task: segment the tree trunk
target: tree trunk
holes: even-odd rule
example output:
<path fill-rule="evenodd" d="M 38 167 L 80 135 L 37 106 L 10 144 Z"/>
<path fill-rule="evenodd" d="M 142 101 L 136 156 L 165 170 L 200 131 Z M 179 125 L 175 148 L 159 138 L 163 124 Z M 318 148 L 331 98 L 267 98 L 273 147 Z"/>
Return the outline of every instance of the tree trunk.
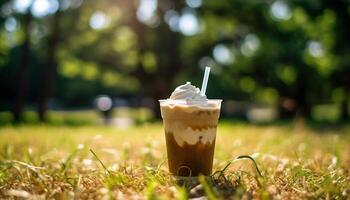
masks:
<path fill-rule="evenodd" d="M 311 114 L 311 109 L 309 104 L 307 100 L 307 77 L 304 76 L 307 74 L 307 71 L 303 70 L 298 74 L 297 85 L 297 89 L 295 97 L 296 103 L 296 117 L 303 118 L 309 118 Z"/>
<path fill-rule="evenodd" d="M 156 72 L 152 73 L 145 71 L 144 67 L 143 62 L 139 59 L 136 70 L 132 74 L 137 77 L 141 84 L 143 88 L 144 94 L 153 98 L 154 105 L 151 108 L 154 114 L 155 118 L 159 119 L 161 117 L 160 113 L 160 109 L 158 101 L 160 99 L 167 98 L 171 89 L 174 78 L 176 74 L 182 66 L 181 67 L 178 45 L 179 47 L 179 36 L 169 30 L 169 34 L 165 36 L 164 31 L 159 27 L 153 30 L 153 34 L 157 35 L 158 41 L 163 46 L 152 46 L 148 45 L 146 41 L 146 37 L 147 31 L 150 31 L 150 28 L 138 20 L 136 16 L 138 3 L 131 1 L 126 1 L 127 3 L 126 7 L 129 7 L 132 16 L 128 24 L 132 28 L 134 32 L 137 36 L 138 46 L 138 53 L 141 58 L 148 50 L 155 52 L 158 55 L 165 52 L 168 57 L 167 62 L 157 59 L 157 68 Z M 174 1 L 175 2 L 171 1 L 177 8 L 179 3 Z M 168 37 L 171 33 L 175 37 Z M 161 10 L 157 11 L 161 13 Z"/>
<path fill-rule="evenodd" d="M 297 106 L 295 116 L 301 118 L 310 118 L 311 114 L 311 109 L 307 102 L 305 102 L 305 99 L 297 99 Z"/>
<path fill-rule="evenodd" d="M 347 91 L 345 91 L 345 95 L 342 101 L 340 107 L 341 105 L 341 121 L 345 122 L 349 120 L 349 101 L 348 103 L 349 92 Z"/>
<path fill-rule="evenodd" d="M 30 65 L 30 25 L 32 20 L 32 16 L 30 11 L 28 10 L 27 14 L 25 16 L 23 26 L 24 26 L 23 31 L 24 29 L 24 40 L 23 45 L 21 51 L 21 55 L 19 64 L 17 77 L 15 81 L 17 80 L 14 85 L 15 85 L 15 92 L 14 107 L 13 114 L 15 122 L 19 122 L 23 120 L 23 113 L 28 85 L 27 79 Z"/>
<path fill-rule="evenodd" d="M 52 95 L 54 86 L 54 80 L 57 67 L 56 53 L 57 47 L 59 40 L 59 25 L 61 13 L 62 12 L 58 10 L 53 17 L 53 21 L 51 30 L 51 34 L 49 38 L 48 37 L 47 49 L 48 47 L 47 54 L 47 59 L 46 64 L 42 71 L 42 87 L 40 95 L 39 93 L 38 106 L 38 112 L 39 118 L 41 122 L 47 121 L 47 115 L 46 117 L 47 109 L 47 104 L 49 99 Z"/>
<path fill-rule="evenodd" d="M 160 81 L 156 83 L 155 88 L 155 94 L 153 95 L 155 99 L 154 98 L 155 106 L 153 110 L 155 117 L 155 118 L 160 119 L 161 117 L 160 105 L 158 101 L 158 100 L 163 99 L 165 99 L 169 97 L 169 94 L 171 90 L 170 86 L 172 81 L 172 78 L 171 80 L 167 80 L 171 83 L 166 82 L 168 81 L 166 80 L 160 80 Z"/>

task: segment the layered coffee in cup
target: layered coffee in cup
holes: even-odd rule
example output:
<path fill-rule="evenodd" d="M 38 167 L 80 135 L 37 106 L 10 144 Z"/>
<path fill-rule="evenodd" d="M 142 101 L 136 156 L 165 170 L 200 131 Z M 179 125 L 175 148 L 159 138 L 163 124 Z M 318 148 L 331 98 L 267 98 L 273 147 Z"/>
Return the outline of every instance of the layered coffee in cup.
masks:
<path fill-rule="evenodd" d="M 212 169 L 217 125 L 220 113 L 221 100 L 208 100 L 205 95 L 201 95 L 199 89 L 187 82 L 187 83 L 176 88 L 169 99 L 161 100 L 160 99 L 161 113 L 165 130 L 169 170 L 174 176 L 186 176 L 211 175 Z"/>

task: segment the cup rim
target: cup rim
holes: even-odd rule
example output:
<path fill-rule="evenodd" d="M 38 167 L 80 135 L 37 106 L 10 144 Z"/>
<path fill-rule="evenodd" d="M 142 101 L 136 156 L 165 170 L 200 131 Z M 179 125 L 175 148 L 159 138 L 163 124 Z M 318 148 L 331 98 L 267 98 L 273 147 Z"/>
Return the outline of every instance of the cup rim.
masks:
<path fill-rule="evenodd" d="M 189 101 L 185 99 L 175 99 L 177 100 L 171 99 L 160 99 L 158 100 L 160 103 L 169 101 L 181 103 Z M 222 99 L 208 99 L 207 102 L 221 102 L 224 100 Z M 203 101 L 194 100 L 190 100 L 192 102 L 201 102 Z"/>

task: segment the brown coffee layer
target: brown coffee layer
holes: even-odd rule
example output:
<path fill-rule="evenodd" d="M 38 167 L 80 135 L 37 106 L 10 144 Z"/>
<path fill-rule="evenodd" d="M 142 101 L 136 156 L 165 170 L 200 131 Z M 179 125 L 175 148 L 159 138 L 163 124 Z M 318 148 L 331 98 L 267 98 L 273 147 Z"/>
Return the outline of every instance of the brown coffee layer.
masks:
<path fill-rule="evenodd" d="M 174 138 L 173 133 L 169 132 L 165 132 L 166 139 L 168 159 L 168 163 L 170 172 L 171 173 L 178 176 L 197 176 L 200 174 L 206 175 L 210 175 L 212 171 L 212 165 L 215 145 L 215 141 L 210 144 L 204 144 L 200 141 L 193 145 L 189 145 L 186 141 L 182 147 L 178 145 Z"/>

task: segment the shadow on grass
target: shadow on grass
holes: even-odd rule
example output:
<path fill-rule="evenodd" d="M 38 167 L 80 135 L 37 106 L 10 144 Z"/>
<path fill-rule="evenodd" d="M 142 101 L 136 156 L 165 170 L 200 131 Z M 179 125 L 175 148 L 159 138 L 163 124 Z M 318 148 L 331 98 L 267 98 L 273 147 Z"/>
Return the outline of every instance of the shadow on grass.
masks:
<path fill-rule="evenodd" d="M 233 172 L 229 172 L 224 176 L 219 176 L 215 177 L 211 176 L 207 177 L 203 176 L 199 176 L 197 180 L 193 181 L 176 181 L 179 186 L 184 188 L 187 193 L 188 198 L 204 198 L 213 200 L 220 199 L 241 199 L 243 198 L 248 199 L 252 199 L 252 194 L 249 189 L 245 185 L 243 180 L 248 178 L 251 183 L 252 187 L 258 187 L 261 181 L 259 177 L 255 177 L 246 172 L 240 171 Z"/>
<path fill-rule="evenodd" d="M 263 181 L 263 177 L 255 160 L 250 156 L 245 155 L 241 155 L 236 158 L 231 160 L 224 168 L 215 172 L 211 176 L 206 176 L 200 175 L 198 178 L 196 177 L 177 178 L 177 184 L 185 188 L 188 194 L 188 198 L 197 198 L 206 197 L 209 199 L 225 199 L 234 197 L 235 198 L 245 198 L 252 199 L 252 194 L 244 186 L 243 180 L 248 178 L 250 183 L 252 187 L 257 187 L 261 186 Z M 228 169 L 232 164 L 243 159 L 250 160 L 254 165 L 255 169 L 257 173 L 257 176 L 253 176 L 248 173 L 244 171 L 235 171 L 229 172 Z"/>

